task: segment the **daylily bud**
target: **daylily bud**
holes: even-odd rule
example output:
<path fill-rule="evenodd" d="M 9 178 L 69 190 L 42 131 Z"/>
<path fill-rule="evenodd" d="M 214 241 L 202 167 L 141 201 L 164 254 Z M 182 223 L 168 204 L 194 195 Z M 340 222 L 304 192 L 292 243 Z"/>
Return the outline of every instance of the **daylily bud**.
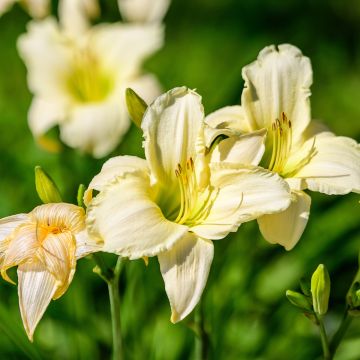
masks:
<path fill-rule="evenodd" d="M 295 306 L 303 310 L 310 311 L 312 311 L 311 305 L 307 297 L 300 293 L 295 291 L 289 290 L 286 291 L 286 296 L 290 302 L 291 303 Z"/>
<path fill-rule="evenodd" d="M 126 101 L 127 107 L 130 117 L 136 126 L 140 128 L 141 126 L 142 119 L 146 109 L 147 109 L 147 105 L 145 101 L 133 90 L 131 88 L 127 88 L 126 91 Z"/>
<path fill-rule="evenodd" d="M 309 279 L 305 278 L 301 278 L 299 282 L 300 283 L 300 287 L 304 295 L 311 297 L 311 287 Z"/>
<path fill-rule="evenodd" d="M 40 166 L 35 166 L 35 186 L 39 197 L 43 203 L 57 203 L 62 202 L 61 196 L 59 191 L 53 180 L 51 178 Z"/>
<path fill-rule="evenodd" d="M 315 271 L 312 276 L 311 281 L 311 290 L 313 302 L 313 308 L 316 313 L 323 316 L 327 312 L 330 293 L 330 277 L 328 272 L 326 268 L 323 264 L 320 264 Z"/>
<path fill-rule="evenodd" d="M 83 207 L 84 207 L 84 203 L 83 199 L 85 190 L 85 186 L 84 184 L 80 184 L 78 189 L 77 196 L 77 200 L 78 206 Z"/>

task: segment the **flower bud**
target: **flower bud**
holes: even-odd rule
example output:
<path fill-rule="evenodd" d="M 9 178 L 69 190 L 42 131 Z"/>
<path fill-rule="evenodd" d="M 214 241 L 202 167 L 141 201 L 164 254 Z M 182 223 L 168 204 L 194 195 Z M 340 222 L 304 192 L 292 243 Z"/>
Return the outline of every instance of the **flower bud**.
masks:
<path fill-rule="evenodd" d="M 35 186 L 39 197 L 43 203 L 57 203 L 62 202 L 61 196 L 59 191 L 53 180 L 51 178 L 40 166 L 35 166 Z"/>
<path fill-rule="evenodd" d="M 140 128 L 141 126 L 142 119 L 146 109 L 147 109 L 147 105 L 145 101 L 133 90 L 131 88 L 127 88 L 126 91 L 126 101 L 127 107 L 130 117 L 135 124 L 136 126 Z"/>
<path fill-rule="evenodd" d="M 291 303 L 295 306 L 303 310 L 310 311 L 312 311 L 311 305 L 307 297 L 304 295 L 298 292 L 290 290 L 287 290 L 286 292 L 286 296 L 290 302 Z"/>
<path fill-rule="evenodd" d="M 311 281 L 311 290 L 313 302 L 313 308 L 315 312 L 319 315 L 323 315 L 327 313 L 330 293 L 330 277 L 328 272 L 326 268 L 323 264 L 320 264 L 315 271 L 312 276 Z"/>
<path fill-rule="evenodd" d="M 301 278 L 299 282 L 300 283 L 300 287 L 304 295 L 311 297 L 311 287 L 310 280 L 307 278 Z"/>

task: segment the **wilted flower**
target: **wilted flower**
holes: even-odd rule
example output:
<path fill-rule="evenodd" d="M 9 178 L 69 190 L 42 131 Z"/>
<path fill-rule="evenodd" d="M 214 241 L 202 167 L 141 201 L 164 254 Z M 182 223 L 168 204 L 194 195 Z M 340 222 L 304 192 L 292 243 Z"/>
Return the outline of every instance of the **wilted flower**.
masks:
<path fill-rule="evenodd" d="M 311 123 L 310 104 L 310 87 L 312 83 L 312 72 L 310 60 L 302 55 L 301 51 L 293 46 L 285 44 L 278 47 L 270 46 L 261 51 L 256 61 L 243 68 L 243 77 L 245 81 L 245 87 L 242 94 L 242 106 L 226 107 L 208 116 L 207 123 L 218 132 L 230 137 L 242 133 L 249 133 L 261 129 L 267 129 L 266 151 L 261 165 L 282 176 L 289 184 L 292 190 L 292 203 L 286 211 L 277 214 L 265 215 L 258 219 L 259 227 L 265 239 L 272 243 L 279 243 L 289 250 L 294 247 L 303 233 L 309 217 L 311 198 L 303 190 L 307 189 L 328 194 L 345 194 L 353 191 L 360 192 L 360 148 L 356 141 L 346 137 L 337 137 L 315 122 Z"/>
<path fill-rule="evenodd" d="M 42 18 L 48 15 L 50 10 L 50 1 L 48 0 L 0 0 L 0 16 L 9 10 L 13 4 L 18 3 L 29 13 L 29 15 L 35 18 Z"/>
<path fill-rule="evenodd" d="M 19 52 L 28 69 L 28 81 L 30 89 L 35 95 L 29 111 L 29 124 L 34 136 L 41 142 L 43 135 L 52 127 L 59 124 L 61 140 L 68 145 L 89 153 L 96 157 L 105 156 L 115 148 L 127 130 L 130 123 L 125 104 L 125 89 L 130 86 L 136 89 L 148 102 L 159 94 L 159 85 L 155 77 L 149 74 L 142 75 L 141 66 L 143 61 L 163 45 L 163 29 L 159 24 L 145 25 L 136 25 L 116 23 L 112 24 L 101 24 L 91 27 L 86 17 L 94 13 L 86 5 L 94 2 L 76 0 L 76 2 L 66 1 L 60 3 L 60 24 L 53 18 L 35 22 L 30 22 L 27 33 L 20 37 L 18 43 Z"/>
<path fill-rule="evenodd" d="M 124 20 L 132 22 L 145 23 L 157 22 L 161 22 L 167 11 L 170 4 L 170 0 L 118 0 L 118 4 L 120 12 Z"/>
<path fill-rule="evenodd" d="M 7 274 L 7 270 L 17 265 L 19 305 L 24 326 L 29 339 L 33 340 L 33 334 L 51 299 L 57 299 L 64 294 L 72 280 L 76 265 L 76 260 L 96 250 L 96 246 L 89 244 L 85 223 L 85 214 L 83 209 L 75 205 L 64 203 L 40 205 L 28 214 L 20 214 L 0 219 L 0 269 L 2 277 L 9 282 L 14 283 Z"/>
<path fill-rule="evenodd" d="M 131 156 L 118 156 L 107 161 L 98 175 L 94 177 L 84 198 L 88 204 L 87 223 L 89 234 L 102 245 L 102 251 L 113 252 L 132 259 L 157 255 L 172 310 L 171 321 L 176 322 L 187 316 L 198 302 L 206 283 L 213 256 L 213 245 L 211 240 L 224 238 L 228 233 L 236 231 L 241 224 L 264 214 L 279 211 L 286 208 L 290 202 L 288 186 L 278 175 L 252 165 L 261 152 L 264 132 L 257 133 L 239 138 L 231 144 L 221 147 L 214 144 L 208 149 L 204 144 L 204 114 L 200 96 L 192 90 L 183 87 L 172 90 L 156 99 L 146 110 L 141 126 L 143 131 L 146 160 Z M 219 161 L 233 155 L 233 151 L 244 155 L 244 165 L 229 164 Z M 258 143 L 250 157 L 248 149 L 253 142 Z M 101 192 L 91 200 L 92 189 Z"/>

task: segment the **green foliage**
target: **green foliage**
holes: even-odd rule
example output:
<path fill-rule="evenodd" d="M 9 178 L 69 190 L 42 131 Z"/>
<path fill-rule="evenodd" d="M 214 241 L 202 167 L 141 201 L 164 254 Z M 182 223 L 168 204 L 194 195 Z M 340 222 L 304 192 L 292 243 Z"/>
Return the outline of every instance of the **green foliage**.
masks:
<path fill-rule="evenodd" d="M 339 135 L 360 139 L 360 85 L 359 38 L 360 8 L 356 1 L 320 0 L 315 2 L 295 0 L 284 1 L 274 0 L 198 0 L 186 1 L 174 0 L 166 19 L 166 46 L 147 62 L 146 67 L 158 76 L 165 89 L 181 85 L 196 88 L 203 97 L 206 113 L 223 106 L 239 103 L 243 82 L 241 78 L 241 68 L 256 58 L 258 51 L 267 45 L 288 42 L 298 46 L 312 60 L 314 75 L 312 102 L 313 118 L 322 120 Z M 344 305 L 343 300 L 357 270 L 357 255 L 360 243 L 358 194 L 340 197 L 311 194 L 313 201 L 309 224 L 299 244 L 289 253 L 278 247 L 267 244 L 262 238 L 254 222 L 241 226 L 238 233 L 215 243 L 215 259 L 204 296 L 205 327 L 210 333 L 211 359 L 246 359 L 288 360 L 290 353 L 293 360 L 315 359 L 322 354 L 317 335 L 311 322 L 289 304 L 283 294 L 287 288 L 296 288 L 298 279 L 306 273 L 309 277 L 318 263 L 326 263 L 332 276 L 331 312 L 327 315 L 332 322 L 339 324 Z M 60 154 L 49 154 L 37 147 L 27 126 L 27 112 L 31 99 L 26 83 L 26 71 L 16 52 L 16 39 L 24 31 L 28 17 L 16 6 L 0 19 L 0 174 L 0 217 L 29 211 L 39 203 L 33 182 L 33 166 L 39 163 L 52 175 L 65 201 L 74 202 L 79 182 L 87 185 L 106 159 L 96 160 L 66 148 Z M 90 258 L 79 261 L 74 279 L 67 293 L 60 299 L 51 303 L 36 331 L 33 346 L 27 341 L 20 318 L 16 287 L 0 281 L 0 359 L 110 359 L 111 343 L 111 322 L 106 284 L 93 272 L 94 263 Z M 175 325 L 169 322 L 170 311 L 156 259 L 150 259 L 148 268 L 142 260 L 128 262 L 120 279 L 123 330 L 125 351 L 128 359 L 171 360 L 192 358 L 194 354 L 194 336 L 187 324 L 192 318 Z M 360 323 L 354 320 L 338 351 L 336 360 L 354 360 L 359 358 Z M 122 154 L 143 156 L 141 132 L 133 125 L 123 142 L 111 156 Z M 102 1 L 104 20 L 117 20 L 116 8 L 107 1 Z M 105 255 L 109 264 L 115 264 L 117 256 Z"/>

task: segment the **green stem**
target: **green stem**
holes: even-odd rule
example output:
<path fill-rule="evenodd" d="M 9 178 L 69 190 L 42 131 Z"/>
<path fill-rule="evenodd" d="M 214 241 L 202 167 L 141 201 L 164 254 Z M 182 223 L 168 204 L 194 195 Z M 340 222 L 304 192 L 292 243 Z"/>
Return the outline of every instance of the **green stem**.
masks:
<path fill-rule="evenodd" d="M 326 332 L 322 317 L 321 316 L 317 316 L 318 323 L 320 332 L 321 341 L 323 352 L 324 360 L 332 360 L 332 355 L 330 351 L 328 338 Z"/>
<path fill-rule="evenodd" d="M 195 348 L 195 358 L 198 360 L 207 360 L 208 358 L 209 352 L 208 354 L 209 348 L 209 337 L 205 329 L 204 320 L 204 314 L 203 309 L 202 302 L 201 300 L 197 307 L 195 314 L 195 327 L 196 331 Z"/>
<path fill-rule="evenodd" d="M 120 302 L 119 283 L 120 275 L 124 266 L 125 260 L 124 258 L 118 257 L 116 265 L 114 269 L 109 268 L 100 253 L 94 253 L 93 257 L 97 265 L 97 266 L 94 270 L 108 285 L 109 296 L 111 313 L 112 329 L 113 341 L 113 360 L 123 360 L 123 349 L 121 331 L 120 308 Z"/>
<path fill-rule="evenodd" d="M 112 324 L 113 344 L 113 360 L 123 360 L 123 349 L 121 333 L 120 308 L 119 280 L 123 261 L 119 256 L 116 266 L 114 270 L 114 275 L 112 279 L 108 282 L 108 286 L 110 303 Z"/>
<path fill-rule="evenodd" d="M 340 326 L 334 335 L 330 343 L 330 350 L 333 357 L 335 353 L 345 334 L 347 330 L 353 319 L 349 314 L 347 309 L 340 325 Z"/>

